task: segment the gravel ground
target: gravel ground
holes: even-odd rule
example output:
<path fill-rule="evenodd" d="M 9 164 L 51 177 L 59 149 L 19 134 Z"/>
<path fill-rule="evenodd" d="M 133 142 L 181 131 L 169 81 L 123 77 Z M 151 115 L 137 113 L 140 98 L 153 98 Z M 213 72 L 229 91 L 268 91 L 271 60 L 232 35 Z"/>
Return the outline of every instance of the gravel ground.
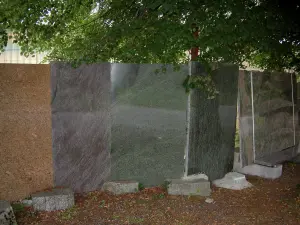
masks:
<path fill-rule="evenodd" d="M 81 224 L 85 225 L 113 225 L 134 224 L 161 225 L 168 224 L 172 225 L 229 224 L 276 224 L 280 225 L 291 224 L 300 224 L 300 187 L 296 184 L 300 184 L 300 165 L 290 163 L 284 165 L 284 173 L 281 178 L 272 181 L 254 177 L 246 177 L 254 186 L 253 188 L 237 191 L 221 189 L 214 187 L 211 197 L 215 203 L 206 203 L 204 197 L 194 197 L 168 196 L 162 187 L 150 188 L 145 189 L 139 193 L 115 196 L 102 192 L 98 191 L 76 196 L 76 206 L 69 210 L 46 213 L 34 213 L 31 208 L 21 209 L 17 214 L 18 225 L 27 224 L 64 225 L 77 225 Z"/>

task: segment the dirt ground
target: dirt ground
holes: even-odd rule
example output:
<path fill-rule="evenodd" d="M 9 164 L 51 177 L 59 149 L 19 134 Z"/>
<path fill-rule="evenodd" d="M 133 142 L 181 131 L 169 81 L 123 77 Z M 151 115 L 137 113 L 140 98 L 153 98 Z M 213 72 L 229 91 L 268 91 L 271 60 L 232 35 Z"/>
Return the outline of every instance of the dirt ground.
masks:
<path fill-rule="evenodd" d="M 213 192 L 211 196 L 215 202 L 213 203 L 206 203 L 204 197 L 198 197 L 168 196 L 162 187 L 147 189 L 135 194 L 130 194 L 118 196 L 114 196 L 103 192 L 92 192 L 85 195 L 76 195 L 76 207 L 67 210 L 48 213 L 34 213 L 31 208 L 21 209 L 16 214 L 19 225 L 26 224 L 65 225 L 117 225 L 130 224 L 169 225 L 232 224 L 278 224 L 282 225 L 293 224 L 300 224 L 300 165 L 289 163 L 284 166 L 284 175 L 279 179 L 273 180 L 268 180 L 255 177 L 246 177 L 255 187 L 239 191 L 234 191 L 213 187 Z"/>

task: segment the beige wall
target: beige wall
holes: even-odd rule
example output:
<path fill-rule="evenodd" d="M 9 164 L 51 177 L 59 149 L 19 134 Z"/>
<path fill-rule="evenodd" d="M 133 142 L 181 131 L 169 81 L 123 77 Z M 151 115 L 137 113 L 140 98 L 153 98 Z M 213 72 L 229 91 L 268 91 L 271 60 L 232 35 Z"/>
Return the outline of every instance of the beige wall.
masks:
<path fill-rule="evenodd" d="M 45 189 L 53 186 L 52 146 L 51 139 L 51 122 L 50 99 L 50 65 L 0 64 L 0 199 L 9 200 L 19 200 L 29 195 L 30 193 Z"/>

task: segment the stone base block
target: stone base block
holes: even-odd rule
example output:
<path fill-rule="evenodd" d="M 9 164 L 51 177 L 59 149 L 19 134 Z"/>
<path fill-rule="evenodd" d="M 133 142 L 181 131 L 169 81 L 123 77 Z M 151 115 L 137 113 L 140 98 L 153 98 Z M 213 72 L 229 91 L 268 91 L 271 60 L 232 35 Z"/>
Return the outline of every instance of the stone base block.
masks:
<path fill-rule="evenodd" d="M 32 203 L 35 210 L 40 211 L 49 211 L 62 210 L 67 209 L 73 207 L 75 203 L 73 190 L 69 189 L 55 189 L 46 192 L 42 192 L 35 194 L 32 195 Z"/>
<path fill-rule="evenodd" d="M 104 184 L 102 188 L 104 191 L 108 191 L 113 193 L 114 194 L 119 194 L 134 193 L 138 191 L 139 189 L 139 183 L 135 181 L 111 181 L 104 183 Z"/>
<path fill-rule="evenodd" d="M 208 180 L 204 179 L 190 180 L 177 179 L 168 180 L 170 181 L 170 183 L 168 187 L 168 194 L 173 195 L 190 195 L 209 196 L 211 193 L 210 183 Z"/>
<path fill-rule="evenodd" d="M 17 225 L 16 219 L 12 208 L 9 202 L 2 200 L 0 200 L 0 225 Z"/>
<path fill-rule="evenodd" d="M 182 179 L 185 180 L 193 180 L 202 179 L 209 180 L 207 175 L 205 174 L 203 174 L 199 173 L 201 174 L 196 174 L 187 176 L 183 176 Z"/>
<path fill-rule="evenodd" d="M 275 167 L 269 167 L 256 164 L 251 164 L 253 165 L 249 165 L 242 168 L 236 168 L 235 170 L 240 173 L 248 175 L 257 176 L 262 177 L 268 179 L 275 179 L 279 178 L 282 174 L 282 165 L 278 165 Z"/>
<path fill-rule="evenodd" d="M 252 187 L 252 184 L 247 181 L 245 175 L 235 172 L 231 172 L 227 174 L 226 174 L 224 178 L 213 181 L 213 184 L 218 187 L 234 190 L 241 190 L 247 188 Z"/>

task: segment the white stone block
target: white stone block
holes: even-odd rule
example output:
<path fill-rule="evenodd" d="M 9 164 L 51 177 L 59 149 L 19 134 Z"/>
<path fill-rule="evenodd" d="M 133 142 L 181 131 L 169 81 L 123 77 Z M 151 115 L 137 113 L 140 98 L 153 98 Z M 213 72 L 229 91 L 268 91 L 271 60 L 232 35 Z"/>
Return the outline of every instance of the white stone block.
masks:
<path fill-rule="evenodd" d="M 252 184 L 247 181 L 245 177 L 245 175 L 235 172 L 230 172 L 224 176 L 224 178 L 213 181 L 213 184 L 218 187 L 234 190 L 241 190 L 247 188 L 252 187 Z"/>
<path fill-rule="evenodd" d="M 206 174 L 198 173 L 200 174 L 196 174 L 182 177 L 182 180 L 192 180 L 203 179 L 208 180 L 208 176 Z"/>
<path fill-rule="evenodd" d="M 173 195 L 190 195 L 209 196 L 211 193 L 210 182 L 205 179 L 192 180 L 172 179 L 168 187 L 168 194 Z"/>
<path fill-rule="evenodd" d="M 73 207 L 75 203 L 73 190 L 69 189 L 54 189 L 50 191 L 37 193 L 32 195 L 32 203 L 35 210 L 40 211 L 47 211 L 64 210 Z"/>
<path fill-rule="evenodd" d="M 275 167 L 269 167 L 256 164 L 252 164 L 242 168 L 238 168 L 236 171 L 243 174 L 249 175 L 262 177 L 268 179 L 275 179 L 279 178 L 282 174 L 282 165 L 278 165 Z"/>
<path fill-rule="evenodd" d="M 138 191 L 139 189 L 139 183 L 135 181 L 111 181 L 104 183 L 104 184 L 102 188 L 104 191 L 108 191 L 113 193 L 114 194 L 119 194 L 134 193 Z"/>
<path fill-rule="evenodd" d="M 240 157 L 240 153 L 235 153 L 234 156 L 234 160 L 233 171 L 244 174 L 249 175 L 262 177 L 268 179 L 275 179 L 279 178 L 282 174 L 282 166 L 281 164 L 276 166 L 277 167 L 269 167 L 261 165 L 256 164 L 252 164 L 244 167 L 241 167 L 241 163 L 239 157 Z"/>

